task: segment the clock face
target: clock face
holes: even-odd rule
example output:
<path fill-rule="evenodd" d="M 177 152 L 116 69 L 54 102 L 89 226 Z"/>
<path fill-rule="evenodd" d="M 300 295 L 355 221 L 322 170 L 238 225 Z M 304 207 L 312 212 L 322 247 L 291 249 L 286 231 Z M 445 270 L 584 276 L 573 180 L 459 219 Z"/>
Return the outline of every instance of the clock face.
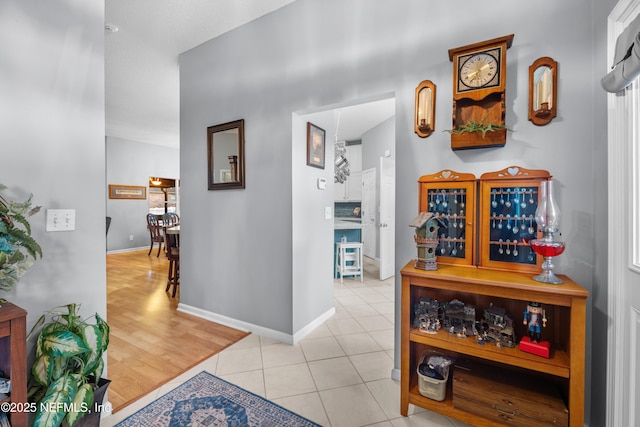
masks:
<path fill-rule="evenodd" d="M 500 60 L 501 48 L 499 47 L 494 49 L 477 52 L 459 56 L 458 61 L 458 72 L 457 93 L 462 92 L 499 86 L 501 82 L 500 67 Z"/>

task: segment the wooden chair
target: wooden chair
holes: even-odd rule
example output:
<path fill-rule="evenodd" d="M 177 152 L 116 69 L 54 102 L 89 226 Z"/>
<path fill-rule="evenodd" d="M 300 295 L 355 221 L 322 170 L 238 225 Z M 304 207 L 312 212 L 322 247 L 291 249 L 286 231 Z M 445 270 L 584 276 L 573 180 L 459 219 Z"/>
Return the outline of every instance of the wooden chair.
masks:
<path fill-rule="evenodd" d="M 174 226 L 179 225 L 179 217 L 176 213 L 170 212 L 169 213 L 165 213 L 162 217 L 163 221 L 163 226 L 166 228 Z"/>
<path fill-rule="evenodd" d="M 164 241 L 163 231 L 162 226 L 157 215 L 153 214 L 147 214 L 147 225 L 150 235 L 150 249 L 148 255 L 152 253 L 154 242 L 159 244 L 157 257 L 158 255 L 158 258 Z"/>
<path fill-rule="evenodd" d="M 165 245 L 167 257 L 169 261 L 169 265 L 167 285 L 165 291 L 168 292 L 173 285 L 172 297 L 175 298 L 177 289 L 179 285 L 180 257 L 180 250 L 177 239 L 178 235 L 174 234 L 167 234 L 165 236 L 166 241 Z"/>

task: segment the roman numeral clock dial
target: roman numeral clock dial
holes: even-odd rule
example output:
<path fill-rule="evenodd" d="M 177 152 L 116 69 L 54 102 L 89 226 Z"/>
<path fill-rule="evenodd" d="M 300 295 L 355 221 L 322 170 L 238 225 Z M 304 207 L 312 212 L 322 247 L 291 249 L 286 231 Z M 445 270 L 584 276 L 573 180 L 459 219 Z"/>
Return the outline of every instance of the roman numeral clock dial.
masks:
<path fill-rule="evenodd" d="M 505 114 L 506 110 L 505 94 L 506 84 L 506 51 L 511 46 L 514 34 L 502 37 L 455 48 L 449 50 L 449 58 L 453 63 L 453 103 L 451 141 L 452 150 L 503 146 L 506 142 Z M 491 125 L 489 131 L 484 132 L 478 131 L 478 127 Z"/>
<path fill-rule="evenodd" d="M 473 54 L 468 56 L 461 62 L 459 74 L 458 87 L 458 92 L 485 87 L 489 87 L 499 85 L 500 78 L 499 61 L 499 49 L 490 52 Z"/>

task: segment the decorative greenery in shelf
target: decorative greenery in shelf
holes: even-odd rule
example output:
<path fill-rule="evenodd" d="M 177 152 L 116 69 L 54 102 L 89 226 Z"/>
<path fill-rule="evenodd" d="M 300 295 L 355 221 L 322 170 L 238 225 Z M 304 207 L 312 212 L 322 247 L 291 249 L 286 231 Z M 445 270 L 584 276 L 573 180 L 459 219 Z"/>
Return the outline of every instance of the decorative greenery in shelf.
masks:
<path fill-rule="evenodd" d="M 444 130 L 451 134 L 461 134 L 466 133 L 481 132 L 483 139 L 487 132 L 491 132 L 505 129 L 508 131 L 512 131 L 505 126 L 507 125 L 493 124 L 485 124 L 483 120 L 483 122 L 477 122 L 473 120 L 469 120 L 469 122 L 454 129 Z"/>
<path fill-rule="evenodd" d="M 10 291 L 25 271 L 31 266 L 38 256 L 42 257 L 42 251 L 40 246 L 31 236 L 31 227 L 27 218 L 35 214 L 40 210 L 40 206 L 32 207 L 31 201 L 33 196 L 31 195 L 23 202 L 8 201 L 0 194 L 0 290 Z M 0 191 L 6 189 L 4 185 L 0 184 Z"/>

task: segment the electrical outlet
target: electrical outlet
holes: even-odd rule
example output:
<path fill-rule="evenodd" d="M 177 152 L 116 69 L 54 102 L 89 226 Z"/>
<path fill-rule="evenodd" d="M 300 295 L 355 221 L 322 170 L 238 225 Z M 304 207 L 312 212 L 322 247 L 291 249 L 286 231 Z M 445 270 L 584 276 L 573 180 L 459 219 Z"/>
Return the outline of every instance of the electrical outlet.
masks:
<path fill-rule="evenodd" d="M 130 241 L 133 241 L 134 237 L 133 235 L 130 235 L 129 238 Z"/>
<path fill-rule="evenodd" d="M 75 209 L 48 209 L 46 212 L 46 232 L 67 231 L 75 231 L 75 217 L 76 213 Z"/>

